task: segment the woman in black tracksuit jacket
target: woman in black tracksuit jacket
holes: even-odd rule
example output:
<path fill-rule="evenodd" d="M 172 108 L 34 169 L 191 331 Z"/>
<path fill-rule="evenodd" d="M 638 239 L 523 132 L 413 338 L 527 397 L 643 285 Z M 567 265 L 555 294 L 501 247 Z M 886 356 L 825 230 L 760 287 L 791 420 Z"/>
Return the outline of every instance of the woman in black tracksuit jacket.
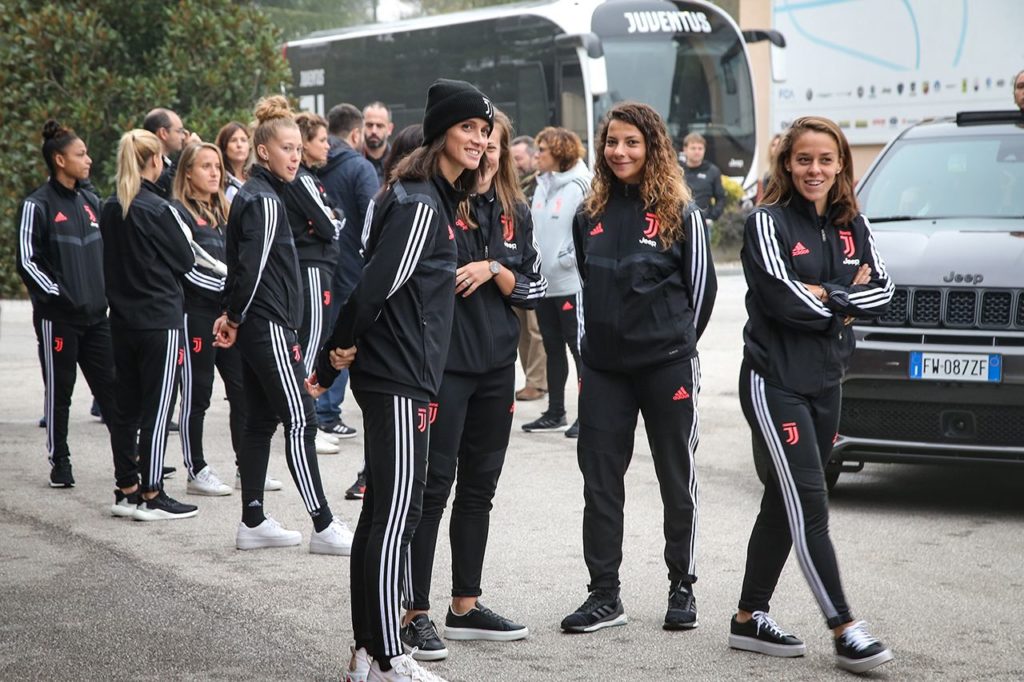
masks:
<path fill-rule="evenodd" d="M 295 545 L 302 541 L 300 532 L 287 530 L 264 513 L 263 501 L 271 439 L 279 424 L 283 424 L 288 467 L 314 525 L 309 547 L 311 553 L 347 555 L 351 547 L 351 533 L 342 521 L 333 516 L 324 493 L 315 452 L 316 423 L 312 399 L 301 389 L 306 376 L 297 333 L 302 313 L 298 259 L 281 194 L 298 171 L 302 139 L 286 99 L 279 95 L 261 99 L 253 111 L 258 124 L 252 136 L 257 159 L 249 178 L 231 203 L 226 240 L 227 276 L 224 294 L 224 312 L 213 325 L 217 347 L 229 347 L 237 342 L 243 361 L 243 382 L 246 398 L 246 421 L 240 462 L 242 491 L 242 519 L 236 531 L 236 547 L 244 550 Z"/>
<path fill-rule="evenodd" d="M 92 192 L 81 186 L 89 178 L 91 163 L 85 143 L 74 132 L 51 119 L 44 123 L 42 153 L 50 175 L 47 182 L 31 193 L 22 204 L 18 223 L 17 266 L 33 303 L 33 322 L 42 361 L 45 387 L 45 414 L 51 487 L 59 488 L 75 486 L 67 441 L 69 408 L 79 365 L 101 409 L 110 437 L 115 462 L 122 461 L 122 468 L 131 467 L 135 446 L 130 429 L 120 418 L 114 392 L 114 365 L 103 278 L 103 248 L 99 227 L 100 202 Z"/>
<path fill-rule="evenodd" d="M 464 197 L 463 188 L 476 188 L 479 163 L 494 119 L 491 102 L 469 83 L 441 79 L 430 85 L 424 121 L 424 143 L 397 166 L 392 184 L 372 202 L 363 234 L 365 262 L 360 282 L 341 311 L 332 334 L 318 356 L 316 372 L 306 386 L 316 396 L 330 387 L 341 368 L 351 365 L 350 379 L 364 418 L 366 491 L 353 545 L 351 581 L 352 612 L 355 643 L 349 672 L 365 672 L 368 652 L 379 671 L 394 669 L 401 675 L 428 675 L 404 652 L 400 634 L 400 580 L 409 543 L 420 517 L 426 472 L 431 406 L 439 391 L 450 339 L 456 281 L 455 205 Z"/>
<path fill-rule="evenodd" d="M 815 116 L 796 119 L 784 136 L 772 166 L 772 178 L 762 205 L 747 219 L 741 257 L 748 286 L 746 303 L 749 319 L 744 329 L 744 356 L 739 383 L 741 406 L 753 433 L 755 457 L 769 459 L 758 467 L 768 472 L 760 509 L 749 541 L 739 609 L 731 624 L 730 646 L 776 656 L 800 656 L 805 644 L 782 630 L 768 615 L 769 603 L 791 547 L 835 638 L 838 666 L 861 673 L 892 659 L 890 651 L 867 631 L 862 620 L 855 623 L 845 599 L 828 530 L 828 500 L 824 472 L 839 425 L 842 377 L 856 341 L 848 326 L 855 317 L 876 317 L 886 310 L 894 289 L 865 218 L 857 212 L 850 148 L 843 134 L 833 121 Z"/>
<path fill-rule="evenodd" d="M 302 349 L 307 377 L 314 370 L 316 354 L 326 334 L 324 325 L 331 302 L 331 284 L 334 268 L 339 256 L 338 236 L 344 224 L 336 217 L 321 182 L 310 169 L 324 164 L 328 156 L 327 121 L 315 114 L 304 112 L 295 117 L 303 142 L 303 159 L 294 180 L 286 185 L 282 197 L 286 207 L 298 257 L 303 289 L 303 316 L 299 331 L 299 341 Z"/>
<path fill-rule="evenodd" d="M 224 234 L 227 219 L 228 203 L 224 193 L 224 170 L 218 146 L 208 143 L 186 145 L 179 158 L 178 169 L 173 182 L 174 205 L 194 240 L 210 260 L 196 264 L 183 278 L 185 351 L 182 369 L 182 400 L 180 416 L 180 434 L 184 463 L 188 474 L 187 491 L 192 494 L 216 496 L 230 494 L 231 488 L 223 483 L 206 461 L 203 442 L 205 415 L 210 405 L 215 368 L 219 370 L 230 406 L 229 419 L 231 442 L 236 461 L 240 451 L 244 421 L 244 400 L 241 359 L 237 349 L 218 349 L 213 346 L 210 330 L 221 311 L 221 300 L 226 276 Z"/>
<path fill-rule="evenodd" d="M 117 193 L 103 204 L 100 221 L 104 248 L 104 276 L 110 312 L 118 404 L 123 418 L 138 427 L 139 471 L 133 464 L 115 460 L 117 484 L 113 514 L 145 521 L 192 517 L 198 508 L 177 502 L 163 491 L 162 472 L 173 393 L 184 357 L 182 342 L 183 300 L 181 278 L 194 267 L 195 256 L 181 218 L 155 185 L 163 170 L 159 138 L 146 130 L 132 130 L 122 136 L 117 155 Z M 134 497 L 141 472 L 141 498 Z"/>
<path fill-rule="evenodd" d="M 458 254 L 455 304 L 451 340 L 443 377 L 433 414 L 423 512 L 410 548 L 410 584 L 405 587 L 409 609 L 401 635 L 407 646 L 420 648 L 414 656 L 421 660 L 439 660 L 448 654 L 428 616 L 430 587 L 438 529 L 453 485 L 458 476 L 450 527 L 452 553 L 452 603 L 446 615 L 445 637 L 449 639 L 486 639 L 509 641 L 527 637 L 528 629 L 492 612 L 478 602 L 491 505 L 507 450 L 514 409 L 515 364 L 520 324 L 512 308 L 533 309 L 544 296 L 548 285 L 542 275 L 533 235 L 531 211 L 522 194 L 510 150 L 511 122 L 502 112 L 496 111 L 478 194 L 462 206 L 455 231 Z"/>
<path fill-rule="evenodd" d="M 664 504 L 665 557 L 670 584 L 665 629 L 690 629 L 698 624 L 692 584 L 696 579 L 695 560 L 697 505 L 697 484 L 694 458 L 699 437 L 697 408 L 700 374 L 696 345 L 711 316 L 717 285 L 701 213 L 691 201 L 662 118 L 646 104 L 622 103 L 610 110 L 603 124 L 592 189 L 573 225 L 576 254 L 583 285 L 583 330 L 578 458 L 584 481 L 583 546 L 590 577 L 590 597 L 561 623 L 566 632 L 587 632 L 627 622 L 619 595 L 618 569 L 622 558 L 624 476 L 631 458 L 638 413 L 642 413 Z"/>

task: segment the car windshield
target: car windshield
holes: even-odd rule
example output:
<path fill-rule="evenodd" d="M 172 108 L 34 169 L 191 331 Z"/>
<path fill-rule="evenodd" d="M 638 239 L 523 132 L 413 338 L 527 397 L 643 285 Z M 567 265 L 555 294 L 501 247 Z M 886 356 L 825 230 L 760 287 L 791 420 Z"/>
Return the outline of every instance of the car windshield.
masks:
<path fill-rule="evenodd" d="M 943 229 L 942 218 L 1024 218 L 1024 134 L 1015 129 L 1005 134 L 900 140 L 892 146 L 857 193 L 865 215 L 883 229 L 886 221 L 901 221 L 900 229 L 906 229 L 914 220 L 927 219 L 927 230 Z M 954 227 L 959 230 L 971 228 L 959 222 Z"/>

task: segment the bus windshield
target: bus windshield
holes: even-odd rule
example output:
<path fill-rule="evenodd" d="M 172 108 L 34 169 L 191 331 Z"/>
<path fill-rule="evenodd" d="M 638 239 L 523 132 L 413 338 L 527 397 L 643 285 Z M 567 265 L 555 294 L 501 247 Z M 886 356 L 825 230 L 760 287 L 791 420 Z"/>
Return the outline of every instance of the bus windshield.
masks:
<path fill-rule="evenodd" d="M 642 31 L 643 15 L 652 15 L 649 24 L 665 12 L 636 12 L 637 18 L 629 18 L 630 27 L 641 27 L 636 32 L 614 31 L 601 37 L 606 63 L 609 92 L 597 101 L 595 113 L 599 119 L 614 102 L 633 100 L 650 104 L 663 115 L 674 143 L 681 149 L 683 139 L 688 133 L 698 132 L 708 140 L 707 158 L 720 167 L 724 175 L 746 177 L 751 169 L 755 145 L 755 120 L 751 76 L 741 37 L 729 23 L 720 17 L 710 17 L 706 25 L 711 31 Z"/>

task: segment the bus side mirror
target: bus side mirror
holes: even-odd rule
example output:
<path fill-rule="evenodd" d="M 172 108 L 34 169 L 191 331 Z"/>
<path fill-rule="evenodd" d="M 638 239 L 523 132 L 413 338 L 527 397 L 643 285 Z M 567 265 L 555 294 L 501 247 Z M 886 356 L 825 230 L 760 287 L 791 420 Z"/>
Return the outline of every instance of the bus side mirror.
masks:
<path fill-rule="evenodd" d="M 780 83 L 786 81 L 786 62 L 784 49 L 787 43 L 783 34 L 776 30 L 754 29 L 741 32 L 747 45 L 768 40 L 770 44 L 770 57 L 773 82 Z"/>
<path fill-rule="evenodd" d="M 585 72 L 591 95 L 597 97 L 607 94 L 608 88 L 606 64 L 603 51 L 603 46 L 599 37 L 592 32 L 575 34 L 564 34 L 556 36 L 554 40 L 557 47 L 575 49 L 580 59 L 581 71 Z"/>
<path fill-rule="evenodd" d="M 581 48 L 585 50 L 588 57 L 595 59 L 603 57 L 603 47 L 600 38 L 595 34 L 591 32 L 586 33 L 572 34 L 564 34 L 556 36 L 554 40 L 556 47 Z"/>

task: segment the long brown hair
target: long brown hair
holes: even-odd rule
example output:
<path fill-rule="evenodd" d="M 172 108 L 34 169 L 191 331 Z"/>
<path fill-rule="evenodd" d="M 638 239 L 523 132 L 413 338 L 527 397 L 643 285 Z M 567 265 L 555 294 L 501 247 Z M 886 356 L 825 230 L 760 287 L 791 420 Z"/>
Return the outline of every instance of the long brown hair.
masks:
<path fill-rule="evenodd" d="M 226 185 L 226 171 L 220 150 L 217 145 L 205 142 L 187 145 L 180 155 L 173 185 L 173 196 L 183 204 L 195 220 L 204 220 L 212 227 L 227 224 L 228 202 L 224 193 Z M 188 177 L 199 155 L 199 151 L 211 150 L 216 156 L 221 168 L 218 190 L 206 202 L 197 196 Z"/>
<path fill-rule="evenodd" d="M 241 181 L 245 181 L 247 168 L 250 165 L 253 154 L 252 136 L 248 128 L 242 123 L 235 121 L 230 121 L 221 128 L 218 133 L 215 142 L 221 153 L 225 172 L 229 172 Z M 231 139 L 239 129 L 245 134 L 249 141 L 249 159 L 243 163 L 242 168 L 234 168 L 228 158 L 228 146 Z"/>
<path fill-rule="evenodd" d="M 644 103 L 622 102 L 609 110 L 602 123 L 598 137 L 594 173 L 591 189 L 584 202 L 584 211 L 588 217 L 595 218 L 604 213 L 615 177 L 604 155 L 610 121 L 617 120 L 635 126 L 643 136 L 646 147 L 646 156 L 639 191 L 646 210 L 654 212 L 659 223 L 659 239 L 666 249 L 685 238 L 682 210 L 693 198 L 686 184 L 663 119 L 654 109 Z"/>
<path fill-rule="evenodd" d="M 447 135 L 447 129 L 444 134 L 440 135 L 428 144 L 419 147 L 412 151 L 396 165 L 392 173 L 391 180 L 415 180 L 419 181 L 428 180 L 436 175 L 440 174 L 440 159 L 445 147 Z M 475 191 L 481 172 L 480 165 L 475 169 L 465 169 L 452 185 L 461 192 L 467 194 Z"/>
<path fill-rule="evenodd" d="M 851 152 L 848 142 L 841 130 L 832 120 L 823 117 L 807 116 L 796 119 L 783 135 L 776 154 L 771 162 L 770 177 L 765 195 L 762 200 L 761 204 L 788 204 L 796 192 L 790 173 L 787 169 L 794 144 L 806 132 L 816 132 L 829 135 L 836 143 L 839 154 L 840 171 L 836 174 L 835 181 L 827 196 L 830 210 L 837 209 L 834 221 L 837 225 L 850 225 L 859 213 L 856 197 L 854 193 L 854 175 Z"/>
<path fill-rule="evenodd" d="M 511 119 L 495 107 L 494 112 L 494 128 L 499 131 L 499 155 L 498 168 L 492 180 L 496 197 L 500 204 L 506 221 L 506 230 L 514 232 L 515 207 L 519 204 L 525 204 L 526 200 L 518 180 L 518 175 L 511 154 L 511 140 L 513 136 Z M 459 216 L 472 227 L 478 227 L 470 209 L 469 202 L 462 202 L 459 207 Z M 487 162 L 485 156 L 481 163 Z"/>

